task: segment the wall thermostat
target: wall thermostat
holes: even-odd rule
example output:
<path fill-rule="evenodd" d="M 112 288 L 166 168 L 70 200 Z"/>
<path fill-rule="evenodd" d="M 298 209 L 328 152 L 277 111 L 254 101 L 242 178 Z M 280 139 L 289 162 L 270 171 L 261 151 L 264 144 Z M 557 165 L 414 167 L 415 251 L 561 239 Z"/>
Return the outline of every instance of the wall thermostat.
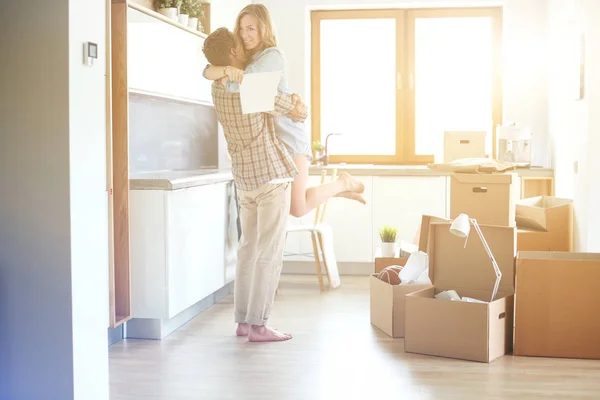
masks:
<path fill-rule="evenodd" d="M 98 59 L 98 47 L 96 43 L 89 42 L 85 42 L 87 43 L 84 43 L 84 64 L 89 66 L 93 65 L 94 59 Z"/>

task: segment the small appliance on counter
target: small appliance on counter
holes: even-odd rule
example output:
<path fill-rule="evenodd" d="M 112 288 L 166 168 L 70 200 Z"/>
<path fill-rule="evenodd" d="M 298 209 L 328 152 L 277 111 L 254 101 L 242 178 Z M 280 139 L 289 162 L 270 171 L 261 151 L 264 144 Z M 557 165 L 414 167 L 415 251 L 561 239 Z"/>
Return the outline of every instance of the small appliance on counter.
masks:
<path fill-rule="evenodd" d="M 530 128 L 514 124 L 503 126 L 498 125 L 496 128 L 496 133 L 498 140 L 498 160 L 511 163 L 520 168 L 529 168 L 531 165 L 531 142 L 532 136 Z"/>

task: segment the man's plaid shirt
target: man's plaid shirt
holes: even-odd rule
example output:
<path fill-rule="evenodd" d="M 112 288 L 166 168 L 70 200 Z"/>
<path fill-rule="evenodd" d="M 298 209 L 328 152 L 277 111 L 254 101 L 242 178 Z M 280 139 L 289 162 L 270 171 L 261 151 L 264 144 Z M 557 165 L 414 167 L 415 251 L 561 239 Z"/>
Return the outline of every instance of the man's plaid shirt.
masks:
<path fill-rule="evenodd" d="M 265 113 L 242 114 L 241 102 L 239 93 L 229 92 L 216 80 L 212 86 L 212 96 L 219 122 L 223 127 L 226 140 L 228 144 L 228 151 L 232 160 L 232 172 L 235 184 L 241 190 L 248 191 L 253 190 L 275 179 L 293 178 L 298 175 L 298 171 L 285 146 L 276 135 L 272 115 Z M 275 115 L 288 115 L 295 107 L 290 94 L 279 94 L 275 99 Z"/>

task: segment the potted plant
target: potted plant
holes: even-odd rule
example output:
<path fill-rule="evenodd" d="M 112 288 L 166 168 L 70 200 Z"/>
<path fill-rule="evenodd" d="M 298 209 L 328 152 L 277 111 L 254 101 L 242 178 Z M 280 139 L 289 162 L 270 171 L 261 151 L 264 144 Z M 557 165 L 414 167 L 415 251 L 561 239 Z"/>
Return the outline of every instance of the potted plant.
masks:
<path fill-rule="evenodd" d="M 387 258 L 391 258 L 395 257 L 396 249 L 396 241 L 397 229 L 393 227 L 389 226 L 384 226 L 379 233 L 382 243 L 382 257 Z"/>
<path fill-rule="evenodd" d="M 322 158 L 325 152 L 325 147 L 321 143 L 321 142 L 317 140 L 318 141 L 313 141 L 312 146 L 312 147 L 315 163 L 322 161 Z"/>
<path fill-rule="evenodd" d="M 189 18 L 193 0 L 182 0 L 181 5 L 179 11 L 179 18 L 178 16 L 179 23 L 187 27 L 189 23 Z"/>
<path fill-rule="evenodd" d="M 169 18 L 175 21 L 178 21 L 178 16 L 179 8 L 182 4 L 182 0 L 155 0 L 155 7 L 160 13 Z"/>
<path fill-rule="evenodd" d="M 198 24 L 199 20 L 203 15 L 201 4 L 201 0 L 184 0 L 184 3 L 187 3 L 185 9 L 182 5 L 182 10 L 188 11 L 189 18 L 187 26 L 193 30 L 198 30 Z"/>

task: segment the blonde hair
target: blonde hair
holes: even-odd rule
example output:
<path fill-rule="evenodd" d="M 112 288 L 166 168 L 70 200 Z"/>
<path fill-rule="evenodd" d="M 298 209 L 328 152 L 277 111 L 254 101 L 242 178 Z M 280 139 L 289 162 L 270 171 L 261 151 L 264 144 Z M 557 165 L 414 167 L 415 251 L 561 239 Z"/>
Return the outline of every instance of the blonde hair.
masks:
<path fill-rule="evenodd" d="M 248 63 L 252 56 L 254 54 L 268 48 L 277 46 L 277 42 L 269 11 L 263 4 L 249 4 L 241 10 L 237 17 L 234 32 L 236 45 L 237 57 L 245 63 Z M 244 47 L 240 32 L 241 19 L 248 14 L 256 18 L 260 35 L 261 42 L 258 46 L 251 50 L 246 50 Z"/>

